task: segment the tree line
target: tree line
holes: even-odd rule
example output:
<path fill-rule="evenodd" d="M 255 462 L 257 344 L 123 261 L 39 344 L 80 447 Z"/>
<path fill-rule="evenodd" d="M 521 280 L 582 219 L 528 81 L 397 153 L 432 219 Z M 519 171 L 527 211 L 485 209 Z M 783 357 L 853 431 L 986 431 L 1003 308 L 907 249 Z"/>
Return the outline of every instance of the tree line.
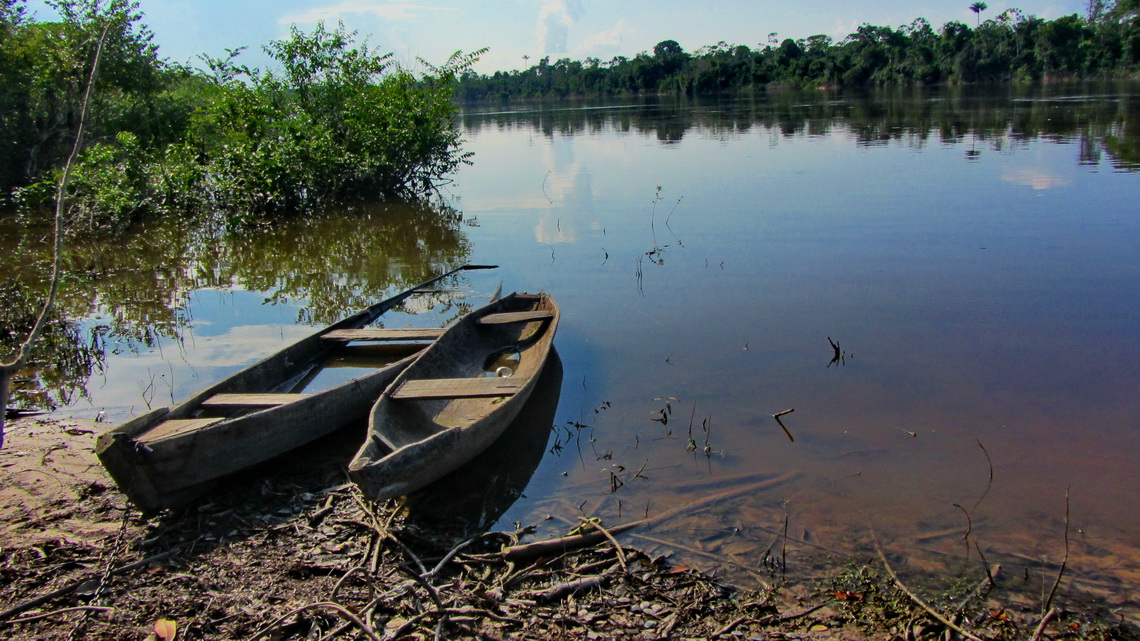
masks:
<path fill-rule="evenodd" d="M 294 27 L 289 37 L 264 45 L 274 69 L 262 70 L 241 65 L 239 48 L 219 58 L 203 57 L 204 71 L 162 60 L 135 1 L 126 0 L 47 0 L 61 18 L 50 23 L 29 18 L 25 0 L 0 0 L 0 206 L 18 204 L 32 210 L 53 200 L 63 163 L 73 147 L 87 79 L 95 77 L 89 132 L 82 153 L 70 176 L 70 223 L 110 228 L 149 214 L 171 212 L 220 212 L 238 221 L 278 212 L 308 211 L 349 199 L 413 199 L 428 193 L 465 160 L 453 122 L 455 80 L 479 55 L 458 53 L 443 65 L 415 74 L 361 42 L 342 26 L 305 32 Z"/>
<path fill-rule="evenodd" d="M 687 53 L 675 40 L 666 40 L 631 58 L 620 55 L 607 62 L 592 57 L 582 61 L 544 58 L 526 70 L 481 75 L 468 71 L 461 76 L 457 94 L 464 100 L 647 94 L 699 94 L 777 86 L 800 88 L 824 87 L 835 88 L 919 84 L 923 85 L 1042 80 L 1054 77 L 1079 78 L 1135 75 L 1140 69 L 1140 0 L 1090 0 L 1086 16 L 1070 15 L 1047 21 L 1011 8 L 982 21 L 987 5 L 978 1 L 969 7 L 979 16 L 975 27 L 953 20 L 936 29 L 923 18 L 898 28 L 864 25 L 838 43 L 824 34 L 796 40 L 768 34 L 767 43 L 755 48 L 722 42 Z"/>

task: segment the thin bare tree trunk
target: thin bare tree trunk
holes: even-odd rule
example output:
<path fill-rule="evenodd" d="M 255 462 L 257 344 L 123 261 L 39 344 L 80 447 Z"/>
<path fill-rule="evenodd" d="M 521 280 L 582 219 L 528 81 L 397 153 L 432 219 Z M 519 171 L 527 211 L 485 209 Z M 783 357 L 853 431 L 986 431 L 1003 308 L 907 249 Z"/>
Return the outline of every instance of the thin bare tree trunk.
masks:
<path fill-rule="evenodd" d="M 109 17 L 99 37 L 81 105 L 80 119 L 72 151 L 65 164 L 57 192 L 54 226 L 52 273 L 48 294 L 37 318 L 26 340 L 22 343 L 14 360 L 0 364 L 0 449 L 4 444 L 5 426 L 10 383 L 13 375 L 27 364 L 33 344 L 38 340 L 48 319 L 58 292 L 61 268 L 61 256 L 64 234 L 64 220 L 66 208 L 66 196 L 72 168 L 81 150 L 103 46 L 112 22 Z"/>

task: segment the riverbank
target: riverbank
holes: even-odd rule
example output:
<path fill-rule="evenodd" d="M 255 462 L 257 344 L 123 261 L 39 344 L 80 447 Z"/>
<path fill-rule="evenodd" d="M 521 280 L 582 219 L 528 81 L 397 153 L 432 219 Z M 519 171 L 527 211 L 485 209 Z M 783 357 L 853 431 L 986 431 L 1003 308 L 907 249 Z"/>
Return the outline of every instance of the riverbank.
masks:
<path fill-rule="evenodd" d="M 876 562 L 843 565 L 827 580 L 800 581 L 782 575 L 778 562 L 764 566 L 768 579 L 747 587 L 725 584 L 710 573 L 618 543 L 605 525 L 581 528 L 594 533 L 593 541 L 566 552 L 525 547 L 527 528 L 464 538 L 409 520 L 396 503 L 374 505 L 363 500 L 332 459 L 330 446 L 310 448 L 305 457 L 278 462 L 273 471 L 254 469 L 208 499 L 182 511 L 146 518 L 129 507 L 92 455 L 91 443 L 106 426 L 76 419 L 31 418 L 10 423 L 0 465 L 7 480 L 0 495 L 0 575 L 8 587 L 0 596 L 0 637 L 11 639 L 95 639 L 552 638 L 935 639 L 949 633 L 946 626 Z M 1135 628 L 1112 618 L 1110 604 L 1050 609 L 1046 616 L 1003 590 L 1001 575 L 964 590 L 926 600 L 961 634 L 982 639 L 1049 638 L 1137 639 Z"/>

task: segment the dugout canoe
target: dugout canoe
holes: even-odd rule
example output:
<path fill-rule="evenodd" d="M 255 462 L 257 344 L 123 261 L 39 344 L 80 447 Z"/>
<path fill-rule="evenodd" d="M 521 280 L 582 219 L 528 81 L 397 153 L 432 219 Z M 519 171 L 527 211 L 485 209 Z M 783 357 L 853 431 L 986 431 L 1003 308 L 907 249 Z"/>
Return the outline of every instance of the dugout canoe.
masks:
<path fill-rule="evenodd" d="M 349 474 L 367 497 L 377 500 L 403 495 L 429 485 L 472 459 L 498 439 L 526 403 L 548 359 L 559 320 L 559 309 L 551 295 L 513 293 L 466 316 L 444 333 L 389 385 L 371 410 L 368 437 L 350 465 Z"/>
<path fill-rule="evenodd" d="M 379 302 L 309 336 L 203 390 L 180 404 L 159 408 L 129 420 L 99 436 L 95 447 L 98 458 L 121 490 L 137 506 L 147 512 L 178 507 L 209 491 L 216 480 L 275 457 L 365 418 L 381 393 L 427 344 L 439 337 L 444 330 L 391 330 L 366 327 L 391 308 L 445 278 L 463 270 L 491 268 L 483 265 L 465 265 Z M 322 368 L 356 357 L 369 361 L 374 369 L 359 377 L 318 392 L 304 393 L 304 387 Z"/>

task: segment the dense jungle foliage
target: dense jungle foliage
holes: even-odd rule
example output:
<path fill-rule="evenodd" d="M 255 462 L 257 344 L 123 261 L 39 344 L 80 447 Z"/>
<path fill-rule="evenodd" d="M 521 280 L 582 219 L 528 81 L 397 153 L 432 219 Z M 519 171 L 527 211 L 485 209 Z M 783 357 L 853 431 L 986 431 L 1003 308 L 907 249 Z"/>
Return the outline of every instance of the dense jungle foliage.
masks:
<path fill-rule="evenodd" d="M 543 59 L 527 70 L 480 75 L 468 71 L 461 76 L 458 94 L 464 100 L 664 93 L 692 95 L 772 86 L 803 87 L 861 87 L 907 84 L 940 84 L 997 81 L 1037 81 L 1053 77 L 1078 78 L 1131 75 L 1140 72 L 1140 0 L 1090 0 L 1086 16 L 1071 15 L 1049 21 L 1010 8 L 987 20 L 981 20 L 987 4 L 978 2 L 969 7 L 979 16 L 975 27 L 954 20 L 936 30 L 925 18 L 898 28 L 864 25 L 838 43 L 825 35 L 779 41 L 775 34 L 768 34 L 768 44 L 757 49 L 721 42 L 687 54 L 677 42 L 669 39 L 632 58 L 618 56 L 607 62 L 592 58 L 582 61 Z"/>
<path fill-rule="evenodd" d="M 61 20 L 43 23 L 28 18 L 25 0 L 0 0 L 0 194 L 9 194 L 19 204 L 36 205 L 53 200 L 60 169 L 73 144 L 83 93 L 97 50 L 101 50 L 87 145 L 70 178 L 74 220 L 95 227 L 114 227 L 153 212 L 224 212 L 231 221 L 276 212 L 308 211 L 347 199 L 411 199 L 426 194 L 465 160 L 453 122 L 455 77 L 472 64 L 478 54 L 460 54 L 425 75 L 412 73 L 363 44 L 341 26 L 332 31 L 320 25 L 310 34 L 294 28 L 290 37 L 264 46 L 274 62 L 272 72 L 239 65 L 239 49 L 205 61 L 208 73 L 160 60 L 150 32 L 142 23 L 137 3 L 124 0 L 50 0 Z"/>

